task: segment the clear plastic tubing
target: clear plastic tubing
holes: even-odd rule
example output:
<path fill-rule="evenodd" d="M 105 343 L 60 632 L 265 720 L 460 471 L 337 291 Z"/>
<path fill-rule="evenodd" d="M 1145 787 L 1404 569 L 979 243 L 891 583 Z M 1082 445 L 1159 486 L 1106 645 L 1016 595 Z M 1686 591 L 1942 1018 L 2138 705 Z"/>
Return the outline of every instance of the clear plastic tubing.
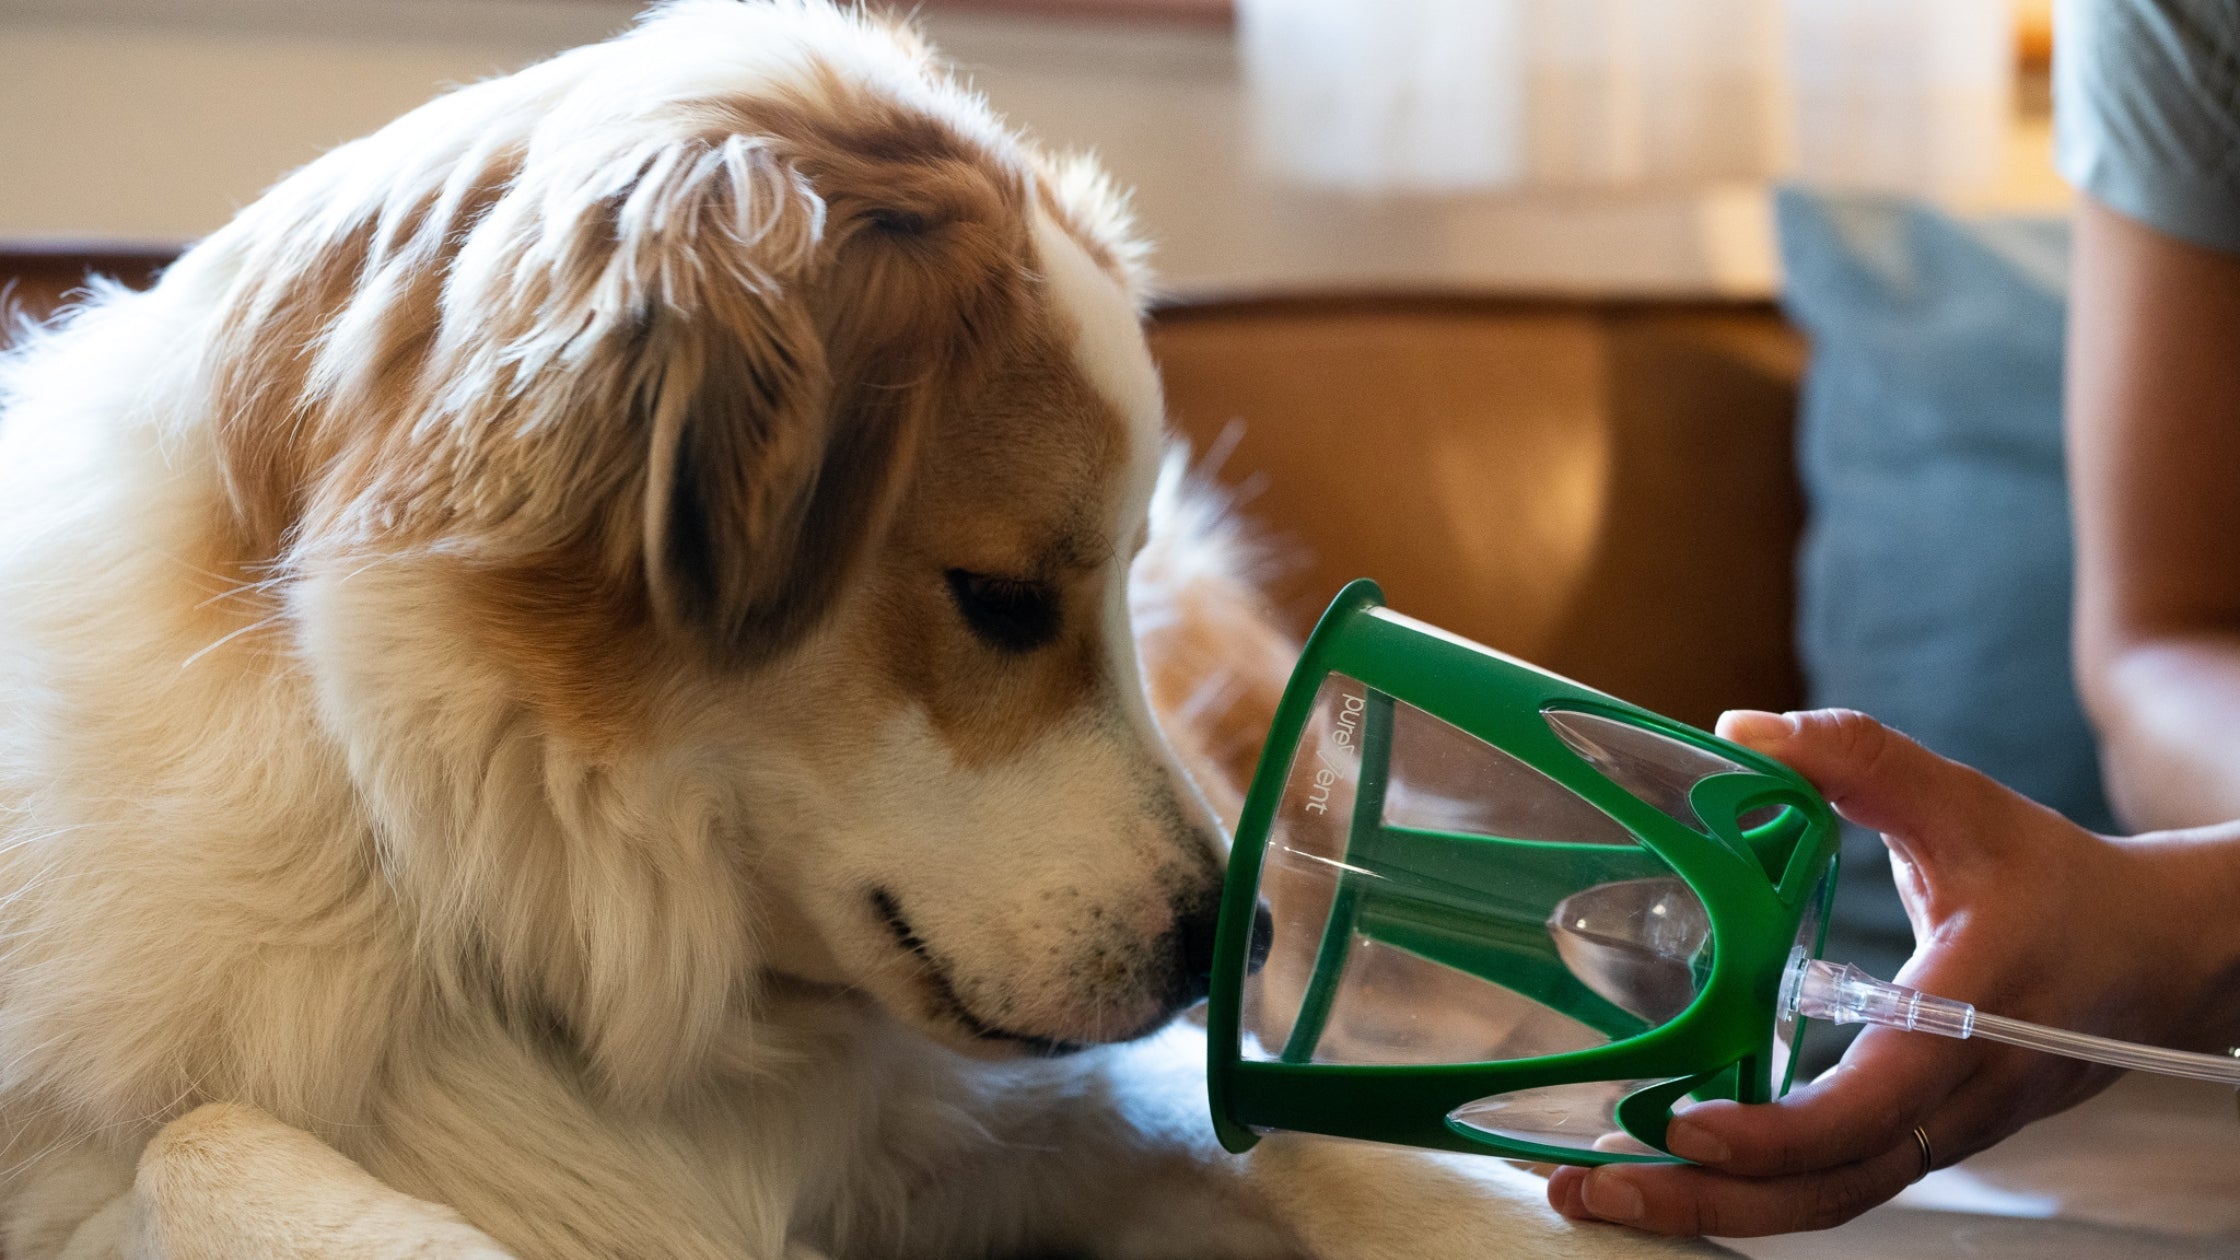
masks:
<path fill-rule="evenodd" d="M 1931 1033 L 1961 1039 L 1976 1037 L 2112 1066 L 2240 1086 L 2240 1058 L 2152 1047 L 2048 1027 L 1979 1012 L 1971 1005 L 1876 979 L 1853 966 L 1806 958 L 1800 949 L 1793 957 L 1782 997 L 1784 1008 L 1803 1016 L 1843 1024 L 1864 1024 Z"/>

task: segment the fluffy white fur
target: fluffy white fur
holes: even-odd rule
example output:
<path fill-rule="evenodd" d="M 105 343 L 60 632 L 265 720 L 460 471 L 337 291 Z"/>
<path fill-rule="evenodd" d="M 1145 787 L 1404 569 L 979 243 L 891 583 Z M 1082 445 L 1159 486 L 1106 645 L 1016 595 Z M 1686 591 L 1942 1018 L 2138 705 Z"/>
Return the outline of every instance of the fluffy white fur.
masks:
<path fill-rule="evenodd" d="M 1158 467 L 1158 384 L 1133 321 L 1138 250 L 1099 175 L 1035 155 L 900 34 L 815 4 L 685 0 L 624 37 L 446 97 L 291 177 L 142 294 L 105 293 L 5 364 L 0 460 L 0 1231 L 6 1257 L 643 1257 L 974 1256 L 1055 1249 L 1104 1256 L 1663 1255 L 1673 1244 L 1556 1221 L 1532 1179 L 1498 1164 L 1288 1138 L 1233 1160 L 1211 1144 L 1193 1029 L 1050 1059 L 1005 1056 L 1137 1034 L 1188 995 L 1174 954 L 1218 877 L 1213 822 L 1152 726 L 1132 647 L 1126 581 Z M 992 650 L 948 603 L 942 574 L 1039 556 L 1026 621 L 1060 608 L 1049 645 Z M 1161 574 L 1190 576 L 1207 554 L 1187 531 L 1153 542 Z M 1040 517 L 1017 505 L 1065 469 L 1079 484 Z M 982 694 L 1014 698 L 1029 739 L 983 712 Z M 934 135 L 945 166 L 880 140 Z"/>

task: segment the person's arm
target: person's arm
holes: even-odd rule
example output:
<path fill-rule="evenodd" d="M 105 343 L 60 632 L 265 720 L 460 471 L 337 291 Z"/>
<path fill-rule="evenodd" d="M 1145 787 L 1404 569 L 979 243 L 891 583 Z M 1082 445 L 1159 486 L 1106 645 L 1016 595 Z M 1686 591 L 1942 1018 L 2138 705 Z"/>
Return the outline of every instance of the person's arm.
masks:
<path fill-rule="evenodd" d="M 2190 826 L 2240 818 L 2240 443 L 2240 257 L 2178 240 L 2087 197 L 2080 197 L 2076 218 L 2067 382 L 2068 439 L 2077 551 L 2075 644 L 2080 691 L 2099 733 L 2110 800 L 2127 826 L 2140 829 Z"/>
<path fill-rule="evenodd" d="M 2240 822 L 2198 831 L 2119 838 L 2098 836 L 1855 712 L 1729 714 L 1720 732 L 1790 764 L 1815 783 L 1845 818 L 1883 832 L 1919 946 L 1899 982 L 2030 1022 L 2174 1048 L 2218 1052 L 2240 1036 Z M 1835 1069 L 1771 1105 L 1701 1102 L 1678 1113 L 1667 1135 L 1672 1151 L 1703 1166 L 1618 1165 L 1557 1170 L 1548 1185 L 1551 1205 L 1573 1218 L 1611 1220 L 1658 1232 L 1742 1236 L 1831 1227 L 1892 1197 L 1924 1172 L 1913 1130 L 1920 1125 L 1942 1167 L 2095 1093 L 2118 1074 L 2112 1069 L 1980 1041 L 1870 1027 Z"/>

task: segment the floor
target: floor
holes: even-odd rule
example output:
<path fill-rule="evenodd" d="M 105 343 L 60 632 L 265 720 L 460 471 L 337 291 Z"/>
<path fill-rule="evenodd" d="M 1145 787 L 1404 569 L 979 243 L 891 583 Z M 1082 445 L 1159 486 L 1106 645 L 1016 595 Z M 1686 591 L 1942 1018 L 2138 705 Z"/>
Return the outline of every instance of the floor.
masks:
<path fill-rule="evenodd" d="M 1729 1241 L 1727 1245 L 1753 1260 L 1828 1260 L 1872 1256 L 1964 1256 L 1976 1260 L 2190 1259 L 2240 1256 L 2240 1106 L 2228 1088 L 2134 1074 L 2089 1103 L 2027 1129 L 2004 1144 L 1923 1180 L 1896 1201 L 1835 1230 L 1778 1238 Z"/>

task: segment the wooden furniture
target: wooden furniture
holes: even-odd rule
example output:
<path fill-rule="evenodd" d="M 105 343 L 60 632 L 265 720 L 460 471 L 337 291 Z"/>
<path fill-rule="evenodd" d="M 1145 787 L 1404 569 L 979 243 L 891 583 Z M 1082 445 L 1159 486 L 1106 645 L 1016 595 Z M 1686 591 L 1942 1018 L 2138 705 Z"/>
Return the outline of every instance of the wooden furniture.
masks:
<path fill-rule="evenodd" d="M 65 302 L 72 292 L 82 287 L 89 275 L 106 275 L 134 286 L 144 286 L 175 256 L 178 249 L 168 246 L 127 247 L 56 245 L 0 245 L 0 312 L 43 318 Z M 14 331 L 12 319 L 0 328 L 0 346 L 8 342 Z"/>
<path fill-rule="evenodd" d="M 1272 585 L 1278 604 L 1301 628 L 1348 577 L 1377 577 L 1395 608 L 1682 719 L 1706 724 L 1727 706 L 1796 707 L 1803 695 L 1790 636 L 1794 613 L 1792 560 L 1803 514 L 1792 463 L 1792 418 L 1803 344 L 1768 304 L 1393 297 L 1225 301 L 1171 305 L 1156 312 L 1151 333 L 1174 422 L 1200 452 L 1234 442 L 1219 475 L 1247 490 L 1244 513 L 1267 526 L 1298 565 Z"/>

